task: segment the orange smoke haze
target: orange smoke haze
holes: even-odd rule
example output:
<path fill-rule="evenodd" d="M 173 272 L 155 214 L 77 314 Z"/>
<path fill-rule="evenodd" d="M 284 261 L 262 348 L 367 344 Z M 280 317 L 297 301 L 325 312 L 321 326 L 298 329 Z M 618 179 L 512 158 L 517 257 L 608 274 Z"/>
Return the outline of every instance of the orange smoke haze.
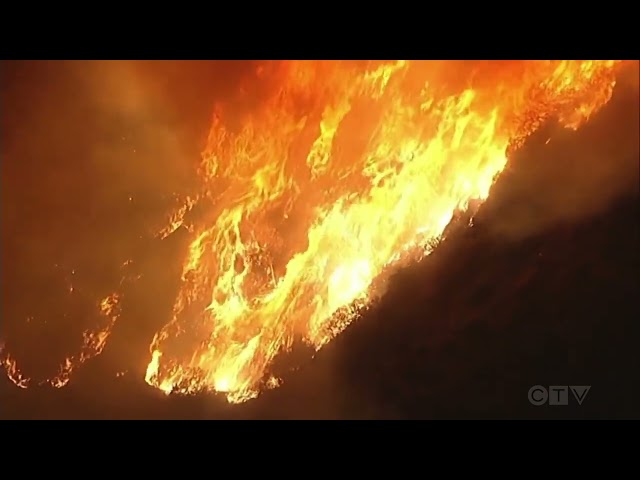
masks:
<path fill-rule="evenodd" d="M 388 274 L 401 265 L 426 256 L 457 213 L 475 208 L 489 197 L 492 185 L 528 137 L 552 120 L 567 129 L 577 129 L 610 100 L 617 78 L 637 62 L 604 61 L 519 61 L 259 62 L 211 67 L 212 90 L 220 92 L 199 166 L 192 168 L 193 150 L 200 140 L 181 133 L 178 125 L 187 118 L 162 110 L 162 98 L 180 64 L 167 64 L 165 81 L 147 74 L 143 64 L 100 63 L 86 74 L 95 109 L 105 109 L 143 124 L 155 115 L 174 119 L 174 125 L 148 123 L 149 137 L 163 139 L 149 165 L 137 166 L 138 180 L 121 189 L 135 195 L 139 188 L 176 193 L 181 199 L 163 226 L 156 210 L 142 219 L 144 235 L 153 234 L 158 242 L 180 230 L 190 235 L 171 316 L 152 341 L 145 380 L 162 391 L 190 393 L 206 390 L 223 392 L 232 403 L 247 400 L 283 381 L 270 370 L 275 358 L 301 340 L 318 350 L 341 332 L 383 291 Z M 98 329 L 85 331 L 82 351 L 65 359 L 57 375 L 44 381 L 58 387 L 67 383 L 74 368 L 103 350 L 122 310 L 121 299 L 137 276 L 128 272 L 130 251 L 115 256 L 123 267 L 114 286 L 95 288 L 95 313 L 103 318 Z M 13 357 L 4 351 L 3 363 L 11 379 L 20 387 L 30 385 Z M 100 164 L 108 177 L 119 166 Z M 93 153 L 94 162 L 114 156 Z M 183 102 L 197 102 L 186 89 Z M 233 75 L 223 76 L 224 68 L 236 69 Z"/>

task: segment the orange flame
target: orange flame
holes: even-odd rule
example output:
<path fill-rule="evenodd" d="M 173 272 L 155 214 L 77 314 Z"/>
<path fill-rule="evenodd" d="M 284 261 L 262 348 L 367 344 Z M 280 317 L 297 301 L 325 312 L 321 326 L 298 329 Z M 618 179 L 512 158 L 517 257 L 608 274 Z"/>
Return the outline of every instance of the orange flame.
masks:
<path fill-rule="evenodd" d="M 5 370 L 8 378 L 14 385 L 20 388 L 25 389 L 29 387 L 30 383 L 30 379 L 24 376 L 18 367 L 16 360 L 10 355 L 8 354 L 4 356 L 4 358 L 0 359 L 0 363 Z M 0 348 L 0 352 L 3 350 Z"/>
<path fill-rule="evenodd" d="M 97 328 L 85 330 L 83 334 L 83 341 L 81 349 L 77 354 L 65 358 L 59 367 L 56 375 L 50 378 L 34 382 L 20 371 L 14 358 L 8 354 L 0 359 L 0 363 L 5 369 L 8 378 L 14 385 L 25 389 L 34 383 L 38 385 L 48 385 L 55 388 L 62 388 L 68 384 L 74 371 L 89 360 L 101 354 L 120 314 L 120 294 L 114 293 L 101 300 L 98 306 L 101 317 L 106 320 Z"/>
<path fill-rule="evenodd" d="M 261 388 L 277 386 L 280 381 L 268 374 L 273 359 L 299 337 L 318 349 L 331 340 L 357 316 L 358 309 L 373 299 L 372 285 L 409 252 L 427 255 L 431 241 L 439 238 L 457 210 L 466 210 L 472 200 L 485 200 L 497 175 L 504 169 L 509 154 L 546 121 L 556 117 L 566 128 L 577 128 L 610 99 L 620 61 L 536 61 L 479 63 L 473 76 L 460 76 L 462 62 L 373 62 L 366 68 L 344 62 L 268 62 L 256 72 L 264 87 L 259 105 L 245 115 L 234 114 L 234 105 L 217 105 L 201 168 L 203 188 L 197 199 L 189 198 L 160 235 L 165 236 L 184 223 L 184 215 L 197 203 L 207 206 L 208 215 L 190 227 L 194 235 L 183 267 L 182 287 L 175 302 L 172 321 L 157 334 L 151 346 L 152 359 L 147 368 L 146 382 L 168 393 L 213 390 L 226 393 L 229 401 L 240 402 L 256 396 Z"/>

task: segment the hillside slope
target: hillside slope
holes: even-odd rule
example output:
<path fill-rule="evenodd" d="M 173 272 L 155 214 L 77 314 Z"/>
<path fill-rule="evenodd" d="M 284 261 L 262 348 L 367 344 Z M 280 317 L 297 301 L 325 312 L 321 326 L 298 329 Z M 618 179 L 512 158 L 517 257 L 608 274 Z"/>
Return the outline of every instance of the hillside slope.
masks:
<path fill-rule="evenodd" d="M 638 93 L 621 92 L 601 114 L 579 132 L 556 132 L 552 127 L 538 134 L 512 162 L 475 218 L 473 227 L 455 227 L 431 257 L 396 274 L 383 298 L 312 360 L 305 349 L 283 361 L 301 366 L 285 376 L 283 386 L 245 404 L 234 406 L 208 394 L 189 398 L 166 397 L 146 386 L 137 374 L 117 379 L 108 374 L 122 344 L 146 346 L 153 329 L 133 339 L 134 325 L 113 335 L 120 335 L 101 357 L 86 365 L 67 388 L 19 390 L 4 384 L 2 390 L 2 418 L 557 418 L 640 418 L 640 382 L 637 377 L 640 306 L 640 241 L 638 177 Z M 582 405 L 534 407 L 527 401 L 527 390 L 534 385 L 591 385 L 591 390 Z M 151 317 L 157 314 L 144 306 L 159 303 L 170 309 L 176 267 L 167 269 L 165 286 L 151 289 L 143 283 L 128 316 Z M 161 256 L 177 247 L 180 240 L 164 244 L 151 256 Z"/>

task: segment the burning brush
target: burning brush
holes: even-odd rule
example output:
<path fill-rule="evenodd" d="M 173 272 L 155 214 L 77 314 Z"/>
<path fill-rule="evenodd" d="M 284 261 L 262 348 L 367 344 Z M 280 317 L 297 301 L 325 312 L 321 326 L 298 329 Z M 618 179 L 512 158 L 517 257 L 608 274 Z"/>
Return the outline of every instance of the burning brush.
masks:
<path fill-rule="evenodd" d="M 255 76 L 239 87 L 241 110 L 234 101 L 218 104 L 200 166 L 201 189 L 183 201 L 157 236 L 163 239 L 182 226 L 192 236 L 182 267 L 181 284 L 169 323 L 154 337 L 145 381 L 166 392 L 192 393 L 207 390 L 224 393 L 232 403 L 254 398 L 262 388 L 280 385 L 271 370 L 275 358 L 299 340 L 318 350 L 346 328 L 373 299 L 387 275 L 399 265 L 428 255 L 447 231 L 453 217 L 465 212 L 467 225 L 515 150 L 540 126 L 554 118 L 564 127 L 576 129 L 610 100 L 618 73 L 627 61 L 525 61 L 467 64 L 460 62 L 397 61 L 357 64 L 329 61 L 269 62 L 259 67 Z M 117 317 L 118 292 L 102 301 L 100 309 L 109 321 L 104 330 L 86 334 L 84 352 L 66 361 L 56 386 L 65 384 L 74 365 L 100 352 Z M 16 384 L 27 385 L 7 355 L 3 364 Z"/>

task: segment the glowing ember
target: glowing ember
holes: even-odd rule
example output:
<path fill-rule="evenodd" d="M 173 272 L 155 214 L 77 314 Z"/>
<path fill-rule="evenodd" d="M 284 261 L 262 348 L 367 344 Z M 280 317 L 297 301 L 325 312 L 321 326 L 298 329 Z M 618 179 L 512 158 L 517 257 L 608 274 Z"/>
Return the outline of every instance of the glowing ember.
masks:
<path fill-rule="evenodd" d="M 30 381 L 28 378 L 24 377 L 19 369 L 15 360 L 11 356 L 7 354 L 0 362 L 5 369 L 7 376 L 12 383 L 18 387 L 24 389 L 28 388 Z M 2 352 L 2 348 L 0 348 L 0 353 Z"/>

